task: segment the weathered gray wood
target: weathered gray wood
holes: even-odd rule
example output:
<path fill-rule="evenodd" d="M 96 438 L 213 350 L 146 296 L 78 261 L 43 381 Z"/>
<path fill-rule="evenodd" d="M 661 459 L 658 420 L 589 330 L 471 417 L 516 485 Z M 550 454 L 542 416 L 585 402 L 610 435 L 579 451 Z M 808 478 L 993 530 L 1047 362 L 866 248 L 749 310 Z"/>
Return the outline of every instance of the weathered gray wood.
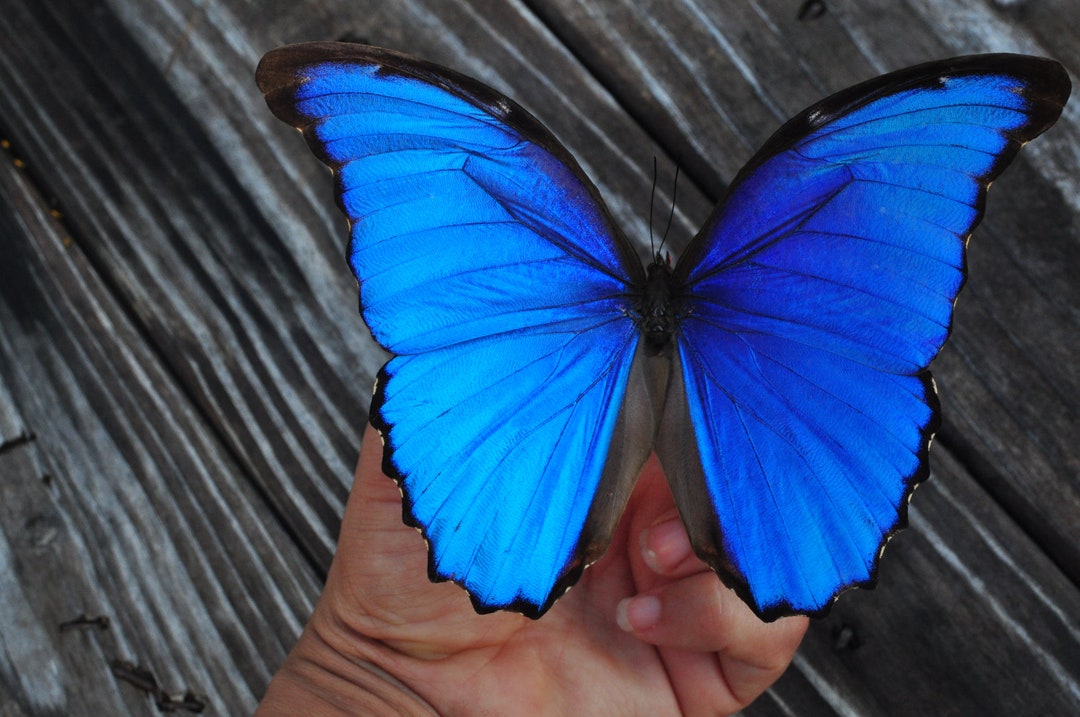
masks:
<path fill-rule="evenodd" d="M 72 237 L 135 324 L 144 354 L 176 388 L 170 399 L 141 396 L 167 417 L 180 410 L 203 416 L 238 466 L 274 507 L 269 545 L 293 540 L 319 570 L 327 566 L 379 356 L 355 314 L 355 287 L 343 265 L 344 223 L 330 199 L 329 179 L 293 132 L 268 115 L 250 77 L 262 52 L 284 42 L 354 35 L 453 65 L 505 91 L 533 110 L 580 158 L 631 235 L 644 238 L 652 155 L 687 168 L 674 235 L 689 237 L 725 181 L 785 116 L 823 95 L 881 70 L 978 47 L 954 47 L 932 29 L 945 12 L 994 13 L 977 2 L 915 5 L 835 3 L 813 24 L 796 21 L 797 3 L 639 3 L 536 3 L 537 15 L 515 2 L 428 2 L 150 3 L 116 0 L 102 9 L 55 0 L 0 15 L 8 43 L 0 47 L 0 121 L 38 180 L 63 211 Z M 1024 159 L 994 187 L 990 217 L 974 241 L 972 282 L 961 301 L 955 367 L 939 360 L 951 445 L 978 477 L 977 486 L 946 450 L 935 450 L 935 481 L 916 495 L 912 528 L 888 547 L 879 591 L 846 595 L 829 618 L 815 625 L 792 669 L 751 714 L 1003 713 L 1038 704 L 1048 715 L 1077 705 L 1076 590 L 1040 552 L 1049 550 L 1066 567 L 1075 544 L 1046 545 L 1068 534 L 1074 472 L 1076 287 L 1067 281 L 1076 260 L 1076 207 L 1061 201 L 1069 168 L 1048 170 L 1077 147 L 1074 125 L 1065 122 L 1060 157 Z M 183 611 L 157 616 L 162 631 L 214 646 L 217 633 Z M 142 472 L 167 475 L 192 448 L 181 440 L 143 457 Z M 1041 11 L 1006 26 L 1047 41 L 1053 18 Z M 0 711 L 22 709 L 20 678 L 1 671 Z M 120 557 L 90 550 L 87 571 L 104 576 L 127 573 Z M 152 665 L 168 688 L 197 685 L 190 676 L 213 667 L 190 669 Z M 99 430 L 82 439 L 105 461 L 131 459 Z M 86 400 L 88 419 L 110 414 L 114 378 Z M 206 559 L 197 523 L 189 525 L 192 550 L 176 557 L 176 565 L 202 564 Z M 11 386 L 50 385 L 53 379 L 7 378 L 20 355 L 4 347 L 4 378 Z M 1003 514 L 979 486 L 994 485 L 995 474 L 1018 495 L 996 493 L 1014 517 Z M 0 412 L 2 436 L 19 435 L 25 412 Z M 236 677 L 252 691 L 266 679 L 264 665 Z M 76 285 L 60 282 L 53 290 L 73 307 L 81 300 Z M 856 635 L 859 647 L 834 652 L 843 635 Z M 1049 510 L 1043 535 L 1029 512 Z M 89 522 L 73 531 L 100 540 Z M 310 581 L 299 591 L 312 600 L 317 587 Z M 44 393 L 41 411 L 60 411 Z M 1048 41 L 1047 54 L 1073 49 Z M 28 456 L 26 444 L 3 456 Z M 987 274 L 1004 277 L 980 290 Z M 56 346 L 78 347 L 92 335 Z M 19 581 L 31 596 L 39 584 Z M 178 516 L 169 535 L 184 532 Z"/>
<path fill-rule="evenodd" d="M 0 413 L 5 447 L 0 456 L 0 714 L 41 715 L 155 714 L 151 697 L 112 676 L 110 662 L 123 659 L 151 672 L 166 696 L 191 690 L 213 715 L 249 713 L 305 621 L 319 583 L 312 568 L 169 373 L 28 182 L 11 163 L 0 166 Z"/>
<path fill-rule="evenodd" d="M 826 619 L 815 622 L 797 658 L 796 668 L 837 688 L 836 711 L 843 714 L 842 704 L 856 705 L 858 714 L 1072 714 L 1080 703 L 1080 593 L 946 451 L 938 451 L 934 478 L 918 490 L 910 512 L 910 528 L 892 541 L 886 552 L 877 591 L 845 595 Z M 842 629 L 849 628 L 852 637 L 842 637 Z"/>
<path fill-rule="evenodd" d="M 372 371 L 356 368 L 355 357 L 365 355 L 366 332 L 354 311 L 328 311 L 327 305 L 346 306 L 352 280 L 336 269 L 342 253 L 338 242 L 291 245 L 287 224 L 280 231 L 269 227 L 222 157 L 212 151 L 204 129 L 167 86 L 111 11 L 75 2 L 21 4 L 0 17 L 0 26 L 10 39 L 2 51 L 2 113 L 14 141 L 49 194 L 59 198 L 77 240 L 139 320 L 141 328 L 265 490 L 269 492 L 316 563 L 327 566 L 366 413 Z M 298 494 L 273 476 L 319 475 L 308 493 Z M 244 61 L 246 89 L 251 59 Z"/>

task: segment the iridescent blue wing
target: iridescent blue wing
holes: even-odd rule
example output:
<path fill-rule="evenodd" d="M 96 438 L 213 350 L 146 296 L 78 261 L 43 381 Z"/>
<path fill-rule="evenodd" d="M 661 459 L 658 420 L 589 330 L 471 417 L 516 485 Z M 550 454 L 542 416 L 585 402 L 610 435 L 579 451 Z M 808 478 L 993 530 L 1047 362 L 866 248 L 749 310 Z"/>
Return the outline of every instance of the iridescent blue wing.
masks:
<path fill-rule="evenodd" d="M 906 522 L 906 504 L 916 484 L 927 476 L 926 452 L 938 422 L 936 394 L 927 367 L 949 335 L 953 303 L 965 279 L 965 244 L 983 213 L 986 189 L 1025 143 L 1049 127 L 1059 115 L 1071 88 L 1063 68 L 1052 60 L 989 54 L 928 64 L 881 77 L 824 100 L 787 123 L 748 164 L 674 270 L 682 322 L 672 383 L 657 447 L 697 553 L 730 581 L 748 603 L 765 619 L 791 613 L 821 614 L 846 587 L 873 585 L 878 556 L 890 535 Z"/>
<path fill-rule="evenodd" d="M 639 342 L 628 304 L 632 285 L 641 283 L 642 267 L 625 239 L 616 231 L 595 189 L 566 150 L 528 112 L 492 90 L 449 70 L 389 51 L 355 45 L 315 44 L 286 47 L 267 54 L 256 75 L 273 113 L 301 130 L 315 153 L 335 171 L 338 199 L 352 227 L 348 259 L 360 284 L 361 312 L 375 339 L 395 356 L 379 372 L 371 419 L 385 437 L 384 469 L 403 488 L 406 522 L 420 528 L 429 542 L 431 579 L 456 581 L 468 590 L 478 611 L 511 608 L 535 617 L 543 613 L 606 546 L 652 441 L 651 420 L 629 419 L 622 410 L 628 384 L 640 384 L 640 370 L 632 370 Z"/>

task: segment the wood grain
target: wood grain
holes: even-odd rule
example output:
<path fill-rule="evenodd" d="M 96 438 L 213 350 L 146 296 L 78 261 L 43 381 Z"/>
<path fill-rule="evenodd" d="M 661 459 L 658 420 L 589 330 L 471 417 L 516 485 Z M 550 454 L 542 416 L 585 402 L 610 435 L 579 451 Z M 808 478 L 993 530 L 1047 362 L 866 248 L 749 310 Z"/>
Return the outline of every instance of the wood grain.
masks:
<path fill-rule="evenodd" d="M 136 714 L 145 711 L 148 696 L 117 682 L 109 672 L 110 660 L 127 660 L 152 672 L 165 692 L 194 691 L 220 715 L 249 712 L 305 621 L 319 582 L 296 545 L 171 376 L 19 170 L 7 162 L 0 169 L 0 322 L 0 374 L 3 378 L 4 423 L 33 438 L 15 445 L 5 432 L 7 447 L 0 456 L 0 564 L 4 588 L 1 674 L 11 702 L 27 714 Z M 107 618 L 108 624 L 68 624 L 80 616 Z"/>

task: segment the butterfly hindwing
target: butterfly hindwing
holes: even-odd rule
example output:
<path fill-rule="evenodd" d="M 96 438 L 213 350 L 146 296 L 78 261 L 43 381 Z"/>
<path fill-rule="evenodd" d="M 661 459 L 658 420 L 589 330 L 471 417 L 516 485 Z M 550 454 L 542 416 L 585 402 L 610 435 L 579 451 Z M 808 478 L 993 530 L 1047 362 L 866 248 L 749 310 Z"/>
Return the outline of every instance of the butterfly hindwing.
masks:
<path fill-rule="evenodd" d="M 339 202 L 351 223 L 350 263 L 359 282 L 362 314 L 376 340 L 395 355 L 380 372 L 371 414 L 386 443 L 384 468 L 404 490 L 406 522 L 419 527 L 429 541 L 431 578 L 456 581 L 469 591 L 478 610 L 512 608 L 533 616 L 540 615 L 604 548 L 652 442 L 651 421 L 628 420 L 620 411 L 628 385 L 640 383 L 640 370 L 631 370 L 640 341 L 625 308 L 631 284 L 641 273 L 640 263 L 615 229 L 594 188 L 568 153 L 524 110 L 486 87 L 450 71 L 385 50 L 336 43 L 285 47 L 266 56 L 257 74 L 274 114 L 301 129 L 317 155 L 335 171 Z M 608 463 L 608 448 L 615 439 L 617 460 Z"/>
<path fill-rule="evenodd" d="M 698 553 L 732 581 L 745 600 L 762 616 L 823 612 L 841 590 L 873 584 L 878 556 L 887 538 L 902 525 L 910 491 L 927 475 L 926 450 L 938 423 L 935 392 L 926 368 L 949 334 L 954 299 L 965 280 L 965 243 L 983 214 L 986 188 L 1022 145 L 1054 123 L 1068 95 L 1069 81 L 1057 62 L 1017 56 L 989 55 L 932 63 L 885 76 L 843 92 L 808 109 L 783 127 L 748 164 L 674 270 L 682 300 L 676 375 L 686 394 L 668 402 L 659 449 L 670 481 L 695 487 L 673 488 Z M 668 434 L 693 426 L 697 451 L 677 453 Z"/>

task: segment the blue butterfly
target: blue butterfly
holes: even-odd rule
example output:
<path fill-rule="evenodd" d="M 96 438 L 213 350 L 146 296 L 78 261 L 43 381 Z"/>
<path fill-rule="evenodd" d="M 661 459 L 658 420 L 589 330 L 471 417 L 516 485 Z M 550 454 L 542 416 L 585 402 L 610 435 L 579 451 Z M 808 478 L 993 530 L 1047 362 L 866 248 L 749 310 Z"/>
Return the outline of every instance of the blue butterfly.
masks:
<path fill-rule="evenodd" d="M 421 530 L 429 543 L 429 576 L 462 584 L 480 613 L 506 608 L 539 618 L 606 549 L 646 457 L 657 451 L 695 551 L 765 620 L 792 613 L 821 615 L 843 589 L 874 584 L 878 556 L 889 537 L 906 523 L 906 505 L 916 484 L 927 477 L 927 450 L 939 422 L 936 392 L 927 367 L 949 335 L 953 304 L 965 278 L 965 243 L 983 214 L 986 189 L 1024 144 L 1054 124 L 1071 90 L 1068 75 L 1055 61 L 1015 55 L 972 56 L 927 64 L 879 77 L 831 96 L 787 122 L 745 166 L 674 267 L 659 254 L 645 268 L 576 161 L 537 119 L 498 92 L 451 70 L 385 49 L 318 42 L 280 48 L 263 57 L 256 78 L 273 114 L 302 131 L 312 149 L 335 172 L 338 202 L 351 223 L 349 262 L 359 282 L 361 312 L 376 341 L 395 356 L 379 372 L 370 418 L 385 438 L 384 469 L 403 488 L 405 521 Z"/>

